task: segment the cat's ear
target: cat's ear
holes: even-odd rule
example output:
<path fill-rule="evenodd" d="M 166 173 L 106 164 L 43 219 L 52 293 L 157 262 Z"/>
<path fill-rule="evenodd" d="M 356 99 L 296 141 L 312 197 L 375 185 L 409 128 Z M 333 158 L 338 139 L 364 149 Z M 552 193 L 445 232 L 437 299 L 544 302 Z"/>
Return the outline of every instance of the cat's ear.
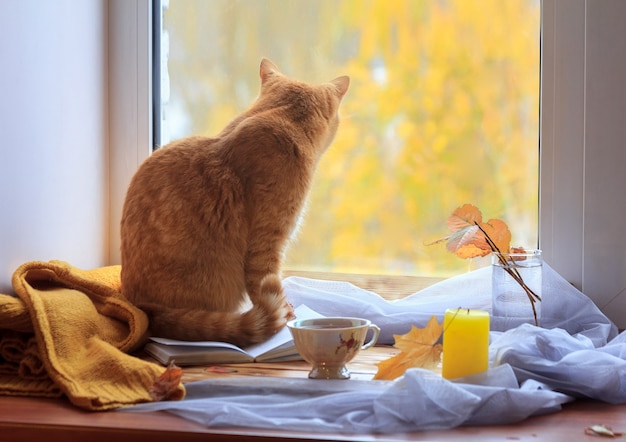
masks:
<path fill-rule="evenodd" d="M 277 66 L 272 62 L 269 59 L 263 58 L 260 65 L 260 73 L 261 83 L 264 84 L 271 75 L 280 72 Z"/>
<path fill-rule="evenodd" d="M 348 89 L 350 82 L 350 78 L 347 76 L 340 76 L 331 81 L 332 84 L 336 87 L 338 94 L 339 98 L 342 98 L 346 93 Z"/>

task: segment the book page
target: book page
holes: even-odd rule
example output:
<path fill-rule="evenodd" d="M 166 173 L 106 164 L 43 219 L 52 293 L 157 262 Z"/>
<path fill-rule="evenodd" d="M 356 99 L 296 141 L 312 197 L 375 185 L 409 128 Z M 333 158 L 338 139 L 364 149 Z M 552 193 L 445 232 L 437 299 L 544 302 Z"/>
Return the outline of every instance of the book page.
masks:
<path fill-rule="evenodd" d="M 172 347 L 182 347 L 204 349 L 217 348 L 228 349 L 249 355 L 251 358 L 255 359 L 259 356 L 278 348 L 282 350 L 293 346 L 291 333 L 286 326 L 267 341 L 243 349 L 235 345 L 229 343 L 216 341 L 183 341 L 158 337 L 150 337 L 150 340 L 160 344 Z M 319 317 L 323 316 L 304 305 L 300 305 L 294 311 L 298 319 L 306 319 Z M 284 350 L 280 353 L 284 355 Z"/>
<path fill-rule="evenodd" d="M 246 353 L 240 350 L 235 350 L 229 347 L 216 346 L 208 347 L 165 345 L 155 342 L 148 342 L 144 348 L 145 352 L 152 356 L 164 365 L 168 365 L 173 362 L 180 366 L 187 365 L 198 365 L 214 363 L 232 363 L 253 362 L 253 359 Z"/>
<path fill-rule="evenodd" d="M 244 353 L 247 353 L 242 349 L 232 344 L 224 342 L 216 341 L 184 341 L 165 338 L 155 337 L 150 337 L 150 341 L 151 340 L 160 344 L 164 345 L 173 346 L 196 347 L 202 347 L 206 348 L 215 347 L 230 349 Z"/>

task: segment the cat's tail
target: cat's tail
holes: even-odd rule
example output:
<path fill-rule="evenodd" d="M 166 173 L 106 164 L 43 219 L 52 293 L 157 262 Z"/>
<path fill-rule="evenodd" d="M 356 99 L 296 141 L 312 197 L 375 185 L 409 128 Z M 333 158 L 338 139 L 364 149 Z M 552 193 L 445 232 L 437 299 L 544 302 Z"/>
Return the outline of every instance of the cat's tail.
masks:
<path fill-rule="evenodd" d="M 150 317 L 150 329 L 151 335 L 173 339 L 191 341 L 198 341 L 202 340 L 230 342 L 238 346 L 243 347 L 265 341 L 284 327 L 287 321 L 294 318 L 293 308 L 284 295 L 280 278 L 276 275 L 271 274 L 266 276 L 261 283 L 261 296 L 254 300 L 252 307 L 245 312 L 235 311 L 229 312 L 165 307 L 155 304 L 140 305 Z"/>

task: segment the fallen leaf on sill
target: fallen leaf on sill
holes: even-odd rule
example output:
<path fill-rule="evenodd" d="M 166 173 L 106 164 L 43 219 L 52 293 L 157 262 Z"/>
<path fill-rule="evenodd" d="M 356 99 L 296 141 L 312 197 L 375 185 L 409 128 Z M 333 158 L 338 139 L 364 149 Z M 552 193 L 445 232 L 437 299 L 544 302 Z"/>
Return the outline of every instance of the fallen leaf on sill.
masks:
<path fill-rule="evenodd" d="M 171 363 L 162 374 L 157 378 L 149 390 L 150 395 L 153 401 L 160 401 L 169 399 L 178 395 L 179 390 L 178 388 L 184 371 L 173 363 Z"/>
<path fill-rule="evenodd" d="M 584 432 L 586 435 L 602 437 L 609 438 L 621 438 L 624 434 L 621 432 L 616 432 L 612 430 L 612 428 L 606 425 L 592 425 L 592 426 L 585 428 Z"/>
<path fill-rule="evenodd" d="M 443 332 L 443 325 L 439 323 L 436 317 L 432 316 L 427 325 L 422 329 L 412 326 L 410 331 L 406 334 L 402 335 L 394 335 L 395 347 L 402 351 L 394 356 L 378 363 L 378 368 L 373 380 L 392 380 L 403 375 L 408 368 L 422 368 L 433 369 L 439 364 L 442 351 L 442 345 L 438 342 Z"/>

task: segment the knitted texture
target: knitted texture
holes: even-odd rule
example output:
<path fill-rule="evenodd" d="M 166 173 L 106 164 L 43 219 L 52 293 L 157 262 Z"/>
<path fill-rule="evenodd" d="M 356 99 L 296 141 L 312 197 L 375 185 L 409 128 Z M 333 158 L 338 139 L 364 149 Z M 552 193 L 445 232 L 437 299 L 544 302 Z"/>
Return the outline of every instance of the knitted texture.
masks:
<path fill-rule="evenodd" d="M 91 410 L 104 410 L 151 401 L 150 388 L 166 368 L 128 354 L 144 343 L 147 335 L 148 319 L 144 312 L 132 305 L 121 293 L 120 266 L 112 266 L 89 270 L 82 270 L 60 261 L 41 262 L 36 261 L 23 264 L 14 273 L 12 283 L 17 297 L 0 294 L 0 395 L 19 395 L 49 397 L 66 395 L 75 406 Z M 183 399 L 185 390 L 181 384 L 170 399 Z"/>

